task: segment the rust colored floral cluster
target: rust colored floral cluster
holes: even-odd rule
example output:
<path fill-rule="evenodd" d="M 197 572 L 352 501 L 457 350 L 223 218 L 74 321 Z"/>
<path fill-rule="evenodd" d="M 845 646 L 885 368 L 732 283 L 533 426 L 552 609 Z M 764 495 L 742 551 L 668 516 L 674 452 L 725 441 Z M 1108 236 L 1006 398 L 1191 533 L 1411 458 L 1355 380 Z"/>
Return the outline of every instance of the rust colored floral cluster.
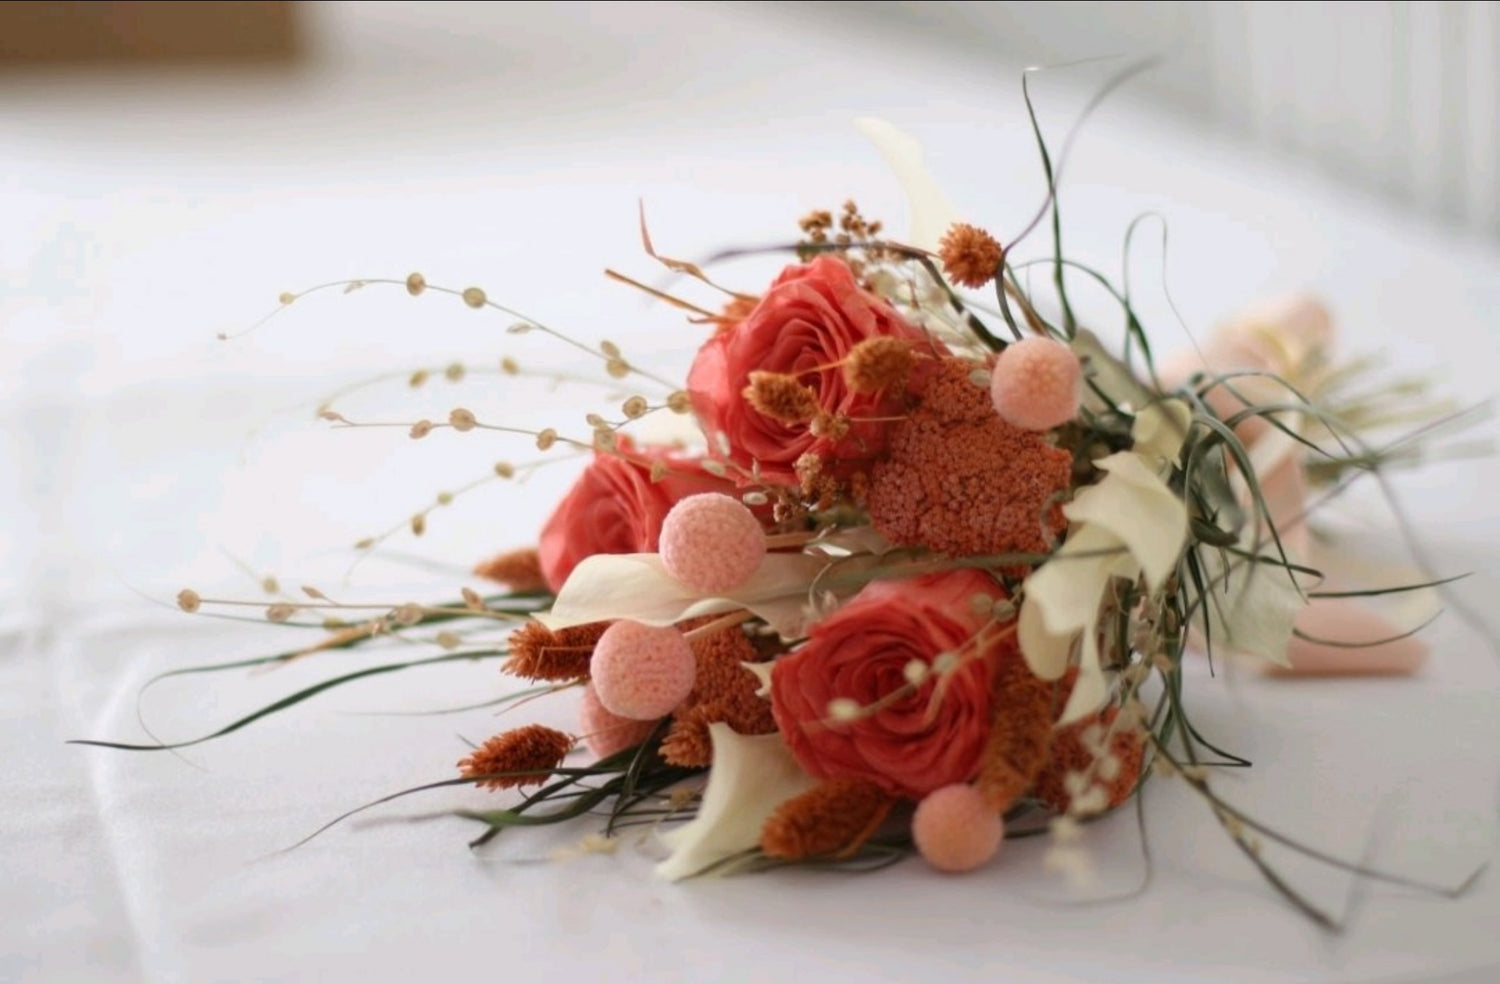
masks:
<path fill-rule="evenodd" d="M 966 223 L 955 223 L 945 233 L 939 243 L 939 254 L 944 270 L 955 283 L 973 289 L 982 287 L 994 278 L 1004 258 L 1004 252 L 1000 243 L 987 231 Z"/>
<path fill-rule="evenodd" d="M 495 735 L 456 764 L 464 778 L 476 778 L 478 787 L 494 790 L 531 785 L 540 785 L 563 760 L 574 744 L 573 739 L 563 732 L 541 725 L 533 724 Z"/>
<path fill-rule="evenodd" d="M 970 379 L 980 365 L 961 359 L 945 358 L 917 385 L 918 406 L 891 430 L 889 458 L 875 466 L 870 478 L 868 507 L 875 526 L 896 544 L 922 546 L 950 555 L 1038 554 L 1048 552 L 1052 540 L 1066 528 L 1060 500 L 1071 484 L 1072 454 L 1050 444 L 1045 435 L 1017 429 L 997 417 L 986 388 Z"/>
<path fill-rule="evenodd" d="M 994 712 L 989 735 L 975 787 L 996 812 L 1006 811 L 1029 790 L 1047 762 L 1058 701 L 1056 684 L 1033 676 L 1012 636 L 997 657 L 992 687 Z"/>
<path fill-rule="evenodd" d="M 1067 780 L 1070 774 L 1090 777 L 1090 784 L 1104 789 L 1104 800 L 1099 805 L 1101 810 L 1113 809 L 1128 800 L 1138 784 L 1144 763 L 1145 740 L 1139 729 L 1117 727 L 1119 708 L 1109 707 L 1099 713 L 1058 730 L 1052 738 L 1048 762 L 1037 777 L 1033 790 L 1034 797 L 1058 813 L 1068 812 L 1073 800 Z M 1113 728 L 1108 747 L 1097 747 Z M 1091 728 L 1100 738 L 1091 744 L 1088 739 Z"/>
<path fill-rule="evenodd" d="M 703 767 L 711 764 L 712 751 L 708 728 L 710 724 L 724 722 L 741 735 L 767 734 L 777 730 L 770 702 L 757 694 L 760 685 L 756 676 L 744 668 L 743 663 L 760 661 L 761 656 L 740 628 L 730 628 L 693 640 L 691 644 L 696 660 L 694 687 L 687 698 L 674 714 L 672 724 L 661 745 L 661 756 L 670 764 L 688 767 Z M 682 624 L 687 630 L 695 626 L 694 622 Z"/>

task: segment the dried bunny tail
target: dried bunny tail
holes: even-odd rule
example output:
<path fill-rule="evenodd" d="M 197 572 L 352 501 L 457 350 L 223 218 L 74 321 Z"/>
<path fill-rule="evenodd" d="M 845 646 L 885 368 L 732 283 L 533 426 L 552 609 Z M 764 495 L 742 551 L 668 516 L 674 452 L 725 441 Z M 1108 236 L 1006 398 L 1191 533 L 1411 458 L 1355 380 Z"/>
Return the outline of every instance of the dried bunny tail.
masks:
<path fill-rule="evenodd" d="M 897 801 L 871 780 L 860 778 L 832 779 L 780 805 L 762 826 L 760 848 L 769 857 L 787 861 L 799 861 L 820 858 L 844 859 L 852 855 L 874 834 Z"/>
<path fill-rule="evenodd" d="M 569 627 L 554 631 L 532 620 L 511 634 L 509 645 L 511 654 L 502 667 L 502 671 L 510 675 L 530 680 L 556 682 L 580 680 L 587 677 L 593 650 L 610 623 L 598 622 Z"/>
<path fill-rule="evenodd" d="M 532 724 L 496 735 L 457 763 L 461 776 L 475 780 L 480 788 L 495 790 L 528 785 L 540 785 L 559 766 L 574 744 L 574 739 L 567 734 L 542 725 Z"/>

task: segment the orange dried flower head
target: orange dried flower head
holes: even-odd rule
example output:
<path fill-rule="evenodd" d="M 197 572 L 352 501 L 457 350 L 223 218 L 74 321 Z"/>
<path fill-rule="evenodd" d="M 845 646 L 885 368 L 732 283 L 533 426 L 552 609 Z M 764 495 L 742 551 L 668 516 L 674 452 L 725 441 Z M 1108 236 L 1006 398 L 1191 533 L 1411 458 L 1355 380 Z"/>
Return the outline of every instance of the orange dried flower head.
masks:
<path fill-rule="evenodd" d="M 1046 763 L 1055 712 L 1057 684 L 1040 679 L 1032 674 L 1012 636 L 998 658 L 992 686 L 994 715 L 980 770 L 974 784 L 976 789 L 997 812 L 1004 812 L 1024 795 Z"/>
<path fill-rule="evenodd" d="M 760 845 L 763 852 L 771 857 L 792 861 L 821 857 L 844 858 L 856 852 L 878 828 L 897 799 L 869 780 L 857 778 L 829 780 L 779 806 L 762 827 Z"/>
<path fill-rule="evenodd" d="M 845 380 L 854 393 L 874 393 L 903 386 L 915 361 L 912 345 L 906 339 L 891 337 L 874 337 L 862 341 L 851 350 L 843 365 Z"/>
<path fill-rule="evenodd" d="M 1048 761 L 1035 780 L 1033 796 L 1055 811 L 1065 814 L 1073 806 L 1075 795 L 1096 796 L 1095 807 L 1084 812 L 1100 812 L 1117 807 L 1127 801 L 1138 785 L 1144 762 L 1145 741 L 1140 730 L 1117 725 L 1119 708 L 1109 707 L 1098 713 L 1059 730 L 1052 737 Z"/>
<path fill-rule="evenodd" d="M 820 412 L 817 395 L 811 388 L 800 383 L 791 375 L 762 371 L 752 371 L 749 375 L 749 383 L 743 391 L 743 395 L 752 408 L 759 413 L 783 424 L 794 425 L 804 424 L 813 420 Z"/>
<path fill-rule="evenodd" d="M 474 568 L 474 574 L 505 585 L 515 592 L 526 593 L 546 590 L 547 585 L 541 570 L 538 552 L 535 548 L 523 548 L 502 553 L 481 563 Z"/>
<path fill-rule="evenodd" d="M 867 504 L 875 527 L 897 545 L 923 546 L 950 555 L 985 555 L 1009 553 L 1044 553 L 1066 526 L 1059 496 L 1071 486 L 1072 455 L 1050 444 L 1045 435 L 1021 430 L 998 418 L 986 389 L 971 380 L 976 364 L 956 358 L 941 358 L 913 392 L 919 405 L 891 429 L 889 457 L 872 468 Z"/>
<path fill-rule="evenodd" d="M 710 320 L 716 325 L 716 333 L 731 331 L 753 311 L 760 299 L 755 297 L 736 294 L 723 307 L 719 315 Z"/>
<path fill-rule="evenodd" d="M 962 286 L 976 289 L 982 287 L 993 279 L 1003 259 L 1004 252 L 1000 243 L 985 230 L 965 223 L 955 223 L 945 233 L 939 243 L 939 256 L 945 271 L 953 282 Z"/>
<path fill-rule="evenodd" d="M 510 656 L 502 666 L 502 672 L 528 680 L 558 682 L 575 681 L 588 676 L 590 659 L 597 641 L 610 624 L 605 622 L 589 623 L 553 631 L 537 622 L 529 622 L 511 634 L 509 641 Z"/>
<path fill-rule="evenodd" d="M 462 777 L 476 779 L 478 787 L 496 790 L 512 787 L 541 784 L 562 761 L 573 746 L 573 738 L 559 731 L 542 725 L 533 724 L 494 736 L 457 763 Z"/>
<path fill-rule="evenodd" d="M 713 723 L 725 723 L 741 735 L 769 734 L 777 729 L 770 702 L 756 694 L 760 687 L 759 679 L 744 667 L 742 663 L 759 661 L 761 657 L 755 647 L 739 628 L 731 628 L 690 641 L 697 662 L 693 690 L 674 714 L 671 727 L 662 744 L 661 755 L 667 763 L 687 767 L 702 767 L 711 764 L 712 750 L 707 727 Z M 679 627 L 689 629 L 696 623 L 686 622 Z"/>

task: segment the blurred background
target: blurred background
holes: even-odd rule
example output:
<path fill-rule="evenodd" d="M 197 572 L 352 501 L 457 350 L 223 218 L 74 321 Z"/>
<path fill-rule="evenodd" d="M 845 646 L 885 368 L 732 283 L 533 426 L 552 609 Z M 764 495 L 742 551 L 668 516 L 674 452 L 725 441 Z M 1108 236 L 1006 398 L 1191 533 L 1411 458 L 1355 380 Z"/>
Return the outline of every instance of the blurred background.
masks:
<path fill-rule="evenodd" d="M 1029 66 L 1108 56 L 1160 54 L 1164 61 L 1135 87 L 1173 112 L 1298 159 L 1457 226 L 1500 236 L 1500 3 L 1471 0 L 1428 2 L 927 2 L 829 2 L 780 0 L 743 6 L 770 8 L 787 23 L 841 31 L 852 41 L 873 30 L 971 62 L 999 59 Z M 574 21 L 611 18 L 586 3 L 518 4 L 223 2 L 13 2 L 0 5 L 0 64 L 10 69 L 68 65 L 196 63 L 201 66 L 261 62 L 289 66 L 328 58 L 331 24 L 342 41 L 353 32 L 380 35 L 386 51 L 412 54 L 417 39 L 407 34 L 416 25 L 473 42 L 488 30 L 497 41 L 534 35 L 532 7 L 546 6 Z M 642 9 L 637 18 L 648 24 L 655 15 Z M 662 6 L 616 3 L 615 8 Z"/>
<path fill-rule="evenodd" d="M 1468 0 L 1421 2 L 1127 2 L 996 3 L 908 2 L 866 4 L 908 32 L 917 31 L 976 57 L 1000 52 L 1030 65 L 1129 52 L 1160 52 L 1164 63 L 1141 80 L 1140 89 L 1176 112 L 1299 159 L 1451 223 L 1500 235 L 1500 3 Z M 840 4 L 816 4 L 831 16 Z"/>

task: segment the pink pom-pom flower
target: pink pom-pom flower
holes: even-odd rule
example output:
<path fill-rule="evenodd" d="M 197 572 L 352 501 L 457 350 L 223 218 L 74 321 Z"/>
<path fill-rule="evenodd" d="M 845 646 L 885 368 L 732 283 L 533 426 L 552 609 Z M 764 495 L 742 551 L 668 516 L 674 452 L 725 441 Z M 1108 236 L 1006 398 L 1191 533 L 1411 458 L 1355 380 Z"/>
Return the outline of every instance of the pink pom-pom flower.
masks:
<path fill-rule="evenodd" d="M 999 354 L 991 374 L 991 395 L 996 411 L 1003 420 L 1020 429 L 1032 431 L 1050 430 L 1074 418 L 1079 410 L 1082 381 L 1082 367 L 1077 357 L 1066 344 L 1050 338 L 1030 337 L 1010 345 Z"/>
<path fill-rule="evenodd" d="M 704 493 L 686 497 L 675 504 L 664 519 L 659 544 L 659 554 L 668 573 L 688 588 L 703 595 L 717 595 L 734 589 L 745 583 L 761 564 L 766 552 L 765 535 L 758 520 L 741 501 L 720 493 Z"/>
<path fill-rule="evenodd" d="M 695 679 L 696 663 L 691 647 L 681 632 L 670 626 L 656 627 L 628 620 L 613 622 L 598 640 L 590 662 L 592 685 L 601 705 L 612 714 L 638 721 L 656 720 L 672 712 L 689 695 Z"/>
<path fill-rule="evenodd" d="M 623 750 L 638 745 L 649 737 L 656 725 L 656 721 L 625 718 L 608 710 L 599 699 L 594 687 L 591 683 L 585 689 L 579 708 L 579 729 L 583 740 L 592 754 L 599 759 L 605 759 Z"/>
<path fill-rule="evenodd" d="M 967 783 L 956 783 L 939 788 L 922 799 L 912 818 L 912 835 L 921 856 L 936 869 L 947 872 L 963 872 L 979 867 L 996 855 L 1003 839 L 1004 829 L 1002 818 L 977 789 Z"/>

